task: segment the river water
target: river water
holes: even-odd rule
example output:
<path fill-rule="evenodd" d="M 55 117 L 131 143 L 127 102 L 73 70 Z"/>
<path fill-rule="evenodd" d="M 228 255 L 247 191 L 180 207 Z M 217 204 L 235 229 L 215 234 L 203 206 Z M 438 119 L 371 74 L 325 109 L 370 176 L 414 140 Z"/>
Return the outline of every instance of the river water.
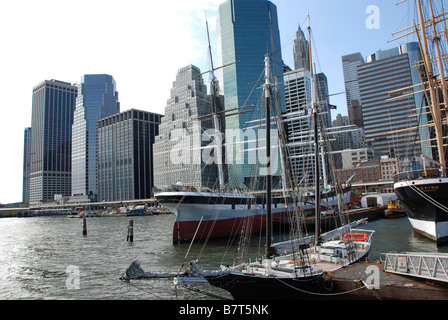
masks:
<path fill-rule="evenodd" d="M 236 244 L 229 244 L 228 240 L 220 240 L 202 244 L 184 244 L 172 245 L 172 229 L 175 215 L 158 215 L 160 216 L 87 218 L 87 235 L 82 235 L 82 219 L 61 216 L 26 218 L 0 218 L 0 300 L 33 300 L 38 299 L 63 300 L 197 300 L 221 297 L 230 298 L 229 293 L 205 284 L 200 288 L 203 292 L 195 292 L 174 286 L 171 280 L 145 280 L 126 282 L 119 279 L 132 262 L 138 258 L 144 270 L 154 272 L 177 272 L 182 263 L 199 258 L 201 267 L 208 269 L 216 269 L 221 264 L 232 264 L 238 253 Z M 414 233 L 406 217 L 392 220 L 379 219 L 361 227 L 376 230 L 370 259 L 379 259 L 382 253 L 394 251 L 448 252 L 448 247 L 437 248 L 436 243 Z M 134 242 L 127 242 L 127 228 L 130 220 L 134 220 Z M 264 243 L 263 236 L 255 235 L 251 245 L 255 252 L 254 258 L 260 253 L 260 249 L 256 249 L 258 242 Z M 215 296 L 204 294 L 206 292 Z"/>

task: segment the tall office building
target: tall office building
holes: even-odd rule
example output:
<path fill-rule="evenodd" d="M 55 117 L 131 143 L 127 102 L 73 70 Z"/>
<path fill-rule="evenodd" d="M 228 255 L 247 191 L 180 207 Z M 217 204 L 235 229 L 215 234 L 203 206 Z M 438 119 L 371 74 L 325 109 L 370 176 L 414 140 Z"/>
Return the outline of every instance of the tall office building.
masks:
<path fill-rule="evenodd" d="M 49 201 L 53 201 L 55 195 L 60 195 L 67 196 L 71 194 L 71 146 L 73 115 L 75 107 L 77 92 L 77 87 L 69 83 L 53 80 L 46 80 L 33 88 L 32 111 L 32 129 L 30 163 L 30 193 L 29 198 L 30 206 L 34 206 Z"/>
<path fill-rule="evenodd" d="M 306 39 L 304 34 L 302 30 L 299 25 L 298 30 L 296 34 L 296 38 L 294 40 L 293 50 L 294 60 L 294 69 L 296 70 L 301 69 L 310 70 L 310 62 L 309 47 L 309 43 Z"/>
<path fill-rule="evenodd" d="M 28 203 L 29 201 L 30 175 L 30 166 L 31 144 L 31 128 L 29 127 L 24 129 L 24 145 L 23 168 L 23 175 L 22 202 L 24 203 Z"/>
<path fill-rule="evenodd" d="M 311 80 L 310 70 L 302 69 L 286 72 L 284 75 L 286 110 L 283 114 L 284 123 L 286 124 L 291 167 L 297 178 L 302 181 L 301 185 L 310 186 L 314 185 L 315 181 L 314 173 L 315 163 L 315 159 L 313 141 L 313 135 L 314 127 L 311 112 L 312 97 Z M 327 77 L 322 73 L 318 73 L 314 78 L 317 96 L 317 101 L 319 110 L 318 127 L 326 129 L 330 127 L 329 121 L 331 119 L 329 107 Z M 322 179 L 323 177 L 323 168 L 322 159 L 319 159 L 320 164 L 319 166 Z"/>
<path fill-rule="evenodd" d="M 151 198 L 154 185 L 153 163 L 153 145 L 155 138 L 158 134 L 158 129 L 162 115 L 134 109 L 126 111 L 98 120 L 97 141 L 98 152 L 97 156 L 98 172 L 98 200 L 103 201 L 119 201 L 139 199 L 147 199 Z"/>
<path fill-rule="evenodd" d="M 72 193 L 71 202 L 83 202 L 96 201 L 97 191 L 97 161 L 96 163 L 97 143 L 96 139 L 97 133 L 97 120 L 120 112 L 120 105 L 118 101 L 118 94 L 116 90 L 116 83 L 112 76 L 104 74 L 90 74 L 82 77 L 79 87 L 73 126 L 72 161 L 72 170 L 73 174 L 72 183 Z"/>
<path fill-rule="evenodd" d="M 361 99 L 360 96 L 359 83 L 358 78 L 357 67 L 365 63 L 364 59 L 360 52 L 342 56 L 342 62 L 346 95 L 347 107 L 348 114 L 349 120 L 349 124 L 358 126 L 363 128 L 362 108 L 360 104 Z"/>
<path fill-rule="evenodd" d="M 288 136 L 288 145 L 290 153 L 290 165 L 298 181 L 302 181 L 302 186 L 314 185 L 314 174 L 310 174 L 314 169 L 314 150 L 312 140 L 312 134 L 313 126 L 309 111 L 311 104 L 311 80 L 310 71 L 303 69 L 284 73 L 286 110 L 284 117 L 284 123 L 286 124 Z"/>
<path fill-rule="evenodd" d="M 264 117 L 264 110 L 259 110 L 262 106 L 261 99 L 260 81 L 264 81 L 264 59 L 266 54 L 271 55 L 271 65 L 272 73 L 281 76 L 283 72 L 283 64 L 281 50 L 281 45 L 276 6 L 272 2 L 265 0 L 228 0 L 220 5 L 217 24 L 218 40 L 218 57 L 220 66 L 229 65 L 220 70 L 220 84 L 223 89 L 226 110 L 247 106 L 255 107 L 255 111 L 243 113 L 234 116 L 226 117 L 225 122 L 226 129 L 235 132 L 240 131 L 240 136 L 231 141 L 226 140 L 227 164 L 230 186 L 243 188 L 250 187 L 253 182 L 253 177 L 257 175 L 257 167 L 260 165 L 254 155 L 255 153 L 247 140 L 247 133 L 246 128 L 251 127 L 256 136 L 258 131 L 254 128 L 254 121 Z M 280 108 L 285 111 L 284 102 L 284 85 L 279 80 Z M 239 149 L 236 153 L 232 145 Z M 276 110 L 275 106 L 271 109 Z"/>
<path fill-rule="evenodd" d="M 412 42 L 391 49 L 378 52 L 368 57 L 366 63 L 357 67 L 366 142 L 371 144 L 373 149 L 377 156 L 388 155 L 392 157 L 410 157 L 419 156 L 422 152 L 426 155 L 431 157 L 431 149 L 429 145 L 430 137 L 428 128 L 421 128 L 420 131 L 407 129 L 411 127 L 416 127 L 419 123 L 424 125 L 427 121 L 424 112 L 425 101 L 422 92 L 415 95 L 408 94 L 412 90 L 417 91 L 421 89 L 417 86 L 413 89 L 409 89 L 394 95 L 390 97 L 389 92 L 421 83 L 414 62 L 421 59 L 418 43 Z M 401 132 L 390 133 L 390 132 L 403 129 Z M 414 143 L 419 140 L 425 141 L 420 143 Z M 397 99 L 390 100 L 393 96 Z"/>
<path fill-rule="evenodd" d="M 211 143 L 208 137 L 213 126 L 212 122 L 203 117 L 212 113 L 210 101 L 200 70 L 196 66 L 190 65 L 178 70 L 175 81 L 171 90 L 171 96 L 165 109 L 165 115 L 162 119 L 159 128 L 159 132 L 154 145 L 154 164 L 155 186 L 159 188 L 163 188 L 180 183 L 187 186 L 215 188 L 220 186 L 216 183 L 218 179 L 216 162 L 206 165 L 204 161 L 203 151 L 207 154 L 205 147 Z"/>

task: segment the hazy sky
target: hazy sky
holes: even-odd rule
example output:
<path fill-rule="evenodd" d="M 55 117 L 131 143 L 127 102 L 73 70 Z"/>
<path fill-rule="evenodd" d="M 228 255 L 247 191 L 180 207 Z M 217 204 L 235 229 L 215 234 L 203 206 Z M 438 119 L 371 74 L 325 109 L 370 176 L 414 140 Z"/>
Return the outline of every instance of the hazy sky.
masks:
<path fill-rule="evenodd" d="M 203 71 L 208 70 L 207 43 L 205 24 L 205 11 L 209 20 L 212 40 L 216 41 L 215 23 L 218 7 L 225 0 L 173 0 L 161 1 L 137 0 L 79 0 L 74 2 L 65 0 L 16 0 L 0 2 L 0 82 L 1 112 L 0 121 L 1 149 L 0 162 L 0 203 L 20 202 L 22 198 L 23 144 L 24 127 L 31 126 L 32 87 L 45 80 L 55 79 L 68 82 L 79 82 L 83 74 L 105 73 L 112 75 L 116 81 L 122 111 L 134 108 L 163 114 L 177 70 L 189 64 L 194 64 Z M 305 32 L 308 25 L 306 17 L 309 10 L 314 45 L 313 54 L 319 72 L 324 72 L 328 78 L 330 94 L 342 93 L 344 89 L 341 56 L 359 51 L 364 56 L 410 41 L 416 41 L 413 36 L 390 43 L 386 42 L 392 38 L 391 33 L 413 24 L 415 6 L 406 3 L 396 6 L 393 0 L 272 0 L 277 6 L 279 16 L 283 59 L 286 64 L 293 67 L 293 40 L 299 24 Z M 331 103 L 339 106 L 332 116 L 338 113 L 347 114 L 344 94 L 331 96 Z"/>

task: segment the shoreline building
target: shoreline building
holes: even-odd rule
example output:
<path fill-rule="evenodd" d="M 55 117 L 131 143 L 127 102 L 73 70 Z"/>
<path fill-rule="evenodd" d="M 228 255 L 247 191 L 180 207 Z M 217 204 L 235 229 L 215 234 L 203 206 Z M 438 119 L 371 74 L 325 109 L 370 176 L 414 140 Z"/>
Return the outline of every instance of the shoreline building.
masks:
<path fill-rule="evenodd" d="M 31 127 L 27 127 L 24 131 L 24 146 L 23 167 L 23 171 L 22 202 L 25 203 L 29 203 L 30 173 L 30 166 L 31 144 Z"/>
<path fill-rule="evenodd" d="M 153 144 L 158 133 L 159 126 L 162 115 L 134 109 L 126 111 L 98 120 L 97 143 L 98 201 L 119 201 L 151 198 L 154 185 L 154 177 Z"/>
<path fill-rule="evenodd" d="M 54 201 L 55 195 L 69 196 L 71 193 L 71 181 L 72 177 L 71 164 L 71 146 L 73 117 L 74 113 L 78 88 L 70 83 L 54 80 L 45 80 L 33 88 L 32 110 L 30 166 L 30 187 L 29 200 L 30 206 L 36 206 L 48 202 Z"/>
<path fill-rule="evenodd" d="M 359 65 L 357 69 L 366 143 L 370 144 L 376 156 L 384 156 L 405 158 L 412 157 L 419 157 L 421 153 L 433 159 L 430 144 L 430 137 L 429 128 L 409 129 L 426 124 L 428 120 L 424 111 L 426 103 L 422 92 L 414 95 L 401 93 L 391 96 L 389 92 L 402 89 L 409 86 L 420 84 L 420 78 L 414 62 L 421 60 L 421 56 L 418 43 L 411 42 L 367 56 L 367 63 Z M 404 91 L 409 94 L 411 90 L 418 91 L 422 88 L 416 85 L 413 89 Z"/>
<path fill-rule="evenodd" d="M 72 146 L 72 191 L 70 203 L 77 203 L 96 202 L 98 193 L 97 186 L 97 143 L 96 139 L 97 133 L 97 120 L 120 112 L 120 105 L 118 101 L 118 93 L 116 90 L 116 82 L 112 76 L 105 74 L 89 74 L 83 76 L 79 85 L 78 96 L 76 102 L 76 108 L 74 116 Z"/>
<path fill-rule="evenodd" d="M 212 114 L 212 108 L 206 86 L 202 77 L 200 69 L 193 65 L 189 65 L 178 70 L 176 77 L 171 90 L 171 96 L 167 103 L 164 116 L 159 127 L 159 135 L 155 138 L 154 149 L 154 172 L 155 186 L 160 189 L 169 187 L 179 183 L 186 186 L 215 188 L 219 187 L 216 162 L 211 164 L 205 164 L 203 154 L 211 153 L 204 148 L 211 143 L 209 133 L 214 127 L 211 121 L 202 121 L 198 118 Z"/>
<path fill-rule="evenodd" d="M 254 146 L 253 142 L 264 127 L 264 119 L 265 112 L 262 106 L 262 91 L 260 87 L 264 78 L 264 59 L 267 54 L 271 56 L 271 69 L 274 76 L 283 76 L 283 62 L 281 50 L 281 44 L 276 5 L 270 1 L 264 0 L 228 0 L 219 6 L 217 25 L 218 45 L 218 65 L 225 67 L 220 70 L 220 85 L 223 90 L 226 110 L 230 110 L 247 106 L 246 111 L 225 118 L 226 133 L 230 131 L 235 134 L 231 137 L 226 136 L 226 161 L 229 180 L 228 184 L 230 188 L 257 189 L 263 185 L 264 178 L 259 169 L 263 164 L 257 150 L 263 150 L 263 136 L 259 140 L 260 146 Z M 280 108 L 285 112 L 283 81 L 278 81 Z M 272 167 L 273 187 L 278 182 L 280 173 L 280 166 Z M 276 106 L 272 106 L 272 115 L 275 115 Z M 249 112 L 250 108 L 255 110 Z"/>

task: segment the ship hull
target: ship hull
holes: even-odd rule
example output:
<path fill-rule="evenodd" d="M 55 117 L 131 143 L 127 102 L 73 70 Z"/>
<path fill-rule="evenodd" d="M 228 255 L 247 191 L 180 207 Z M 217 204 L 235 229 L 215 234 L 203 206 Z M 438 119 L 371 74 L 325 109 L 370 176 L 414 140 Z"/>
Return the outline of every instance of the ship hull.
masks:
<path fill-rule="evenodd" d="M 266 218 L 265 199 L 261 197 L 257 198 L 249 194 L 243 193 L 223 193 L 176 191 L 167 191 L 154 195 L 157 201 L 176 215 L 176 220 L 173 227 L 173 243 L 177 243 L 210 238 L 220 238 L 232 236 L 245 232 L 250 233 L 263 232 L 266 228 Z M 290 215 L 283 198 L 274 198 L 271 205 L 272 219 L 275 223 L 282 225 L 290 222 Z M 335 207 L 338 203 L 336 193 L 330 194 L 322 200 L 322 206 L 326 208 Z M 314 210 L 315 206 L 310 196 L 310 201 L 299 205 L 305 212 Z M 350 188 L 346 188 L 342 199 L 344 203 L 350 203 Z"/>
<path fill-rule="evenodd" d="M 261 200 L 243 193 L 233 194 L 222 194 L 191 192 L 166 192 L 154 195 L 158 202 L 176 215 L 176 220 L 173 227 L 173 243 L 178 243 L 182 242 L 212 238 L 222 238 L 236 235 L 242 232 L 255 233 L 264 231 L 266 227 L 266 211 L 264 203 L 256 203 Z M 274 201 L 271 211 L 274 219 L 285 219 L 287 215 L 286 204 Z"/>
<path fill-rule="evenodd" d="M 235 300 L 275 300 L 322 299 L 322 294 L 329 293 L 333 291 L 332 283 L 326 282 L 321 275 L 312 276 L 295 279 L 288 277 L 283 278 L 273 277 L 264 277 L 245 275 L 232 273 L 219 277 L 214 277 L 206 278 L 209 283 L 214 286 L 225 290 L 229 292 Z"/>
<path fill-rule="evenodd" d="M 448 243 L 448 178 L 433 178 L 429 179 L 421 179 L 402 181 L 395 183 L 394 188 L 396 194 L 404 208 L 406 213 L 413 228 L 417 232 L 435 241 L 439 245 Z"/>

